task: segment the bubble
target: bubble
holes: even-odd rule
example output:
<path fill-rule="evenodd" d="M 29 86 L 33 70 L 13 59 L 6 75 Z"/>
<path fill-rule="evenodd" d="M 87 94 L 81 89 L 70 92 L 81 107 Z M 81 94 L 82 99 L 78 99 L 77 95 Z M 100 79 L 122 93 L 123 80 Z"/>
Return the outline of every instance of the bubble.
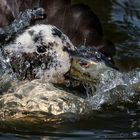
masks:
<path fill-rule="evenodd" d="M 19 72 L 22 73 L 24 71 L 21 69 L 19 69 Z"/>
<path fill-rule="evenodd" d="M 37 69 L 33 69 L 33 73 L 36 74 L 37 73 Z"/>
<path fill-rule="evenodd" d="M 4 64 L 2 64 L 2 69 L 6 69 L 8 67 Z"/>
<path fill-rule="evenodd" d="M 112 71 L 108 71 L 108 74 L 109 78 L 114 78 L 114 73 Z"/>
<path fill-rule="evenodd" d="M 46 64 L 44 63 L 41 64 L 41 69 L 44 70 L 46 69 Z"/>
<path fill-rule="evenodd" d="M 70 87 L 71 84 L 70 81 L 66 81 L 65 85 L 66 87 Z"/>
<path fill-rule="evenodd" d="M 16 57 L 19 58 L 21 57 L 21 54 L 17 53 L 19 54 L 16 54 Z M 12 53 L 12 55 L 13 55 L 13 54 Z"/>
<path fill-rule="evenodd" d="M 101 54 L 96 51 L 95 54 L 97 58 L 101 58 Z"/>
<path fill-rule="evenodd" d="M 30 66 L 30 64 L 27 60 L 25 63 L 26 68 L 29 68 Z"/>
<path fill-rule="evenodd" d="M 134 136 L 137 136 L 139 134 L 136 132 L 132 132 L 133 137 Z"/>
<path fill-rule="evenodd" d="M 9 63 L 10 61 L 9 57 L 8 59 L 7 57 L 6 62 Z"/>

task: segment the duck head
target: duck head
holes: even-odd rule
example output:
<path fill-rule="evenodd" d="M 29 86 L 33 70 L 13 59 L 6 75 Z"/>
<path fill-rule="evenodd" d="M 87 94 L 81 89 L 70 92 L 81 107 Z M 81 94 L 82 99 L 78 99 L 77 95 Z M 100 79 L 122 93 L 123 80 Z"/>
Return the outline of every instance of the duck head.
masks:
<path fill-rule="evenodd" d="M 76 79 L 77 83 L 97 84 L 98 83 L 100 79 L 99 80 L 100 75 L 106 71 L 111 70 L 111 69 L 118 70 L 114 65 L 111 60 L 100 52 L 95 48 L 88 46 L 82 46 L 81 48 L 76 51 L 76 52 L 72 57 L 70 72 L 69 76 L 71 80 L 71 82 Z"/>

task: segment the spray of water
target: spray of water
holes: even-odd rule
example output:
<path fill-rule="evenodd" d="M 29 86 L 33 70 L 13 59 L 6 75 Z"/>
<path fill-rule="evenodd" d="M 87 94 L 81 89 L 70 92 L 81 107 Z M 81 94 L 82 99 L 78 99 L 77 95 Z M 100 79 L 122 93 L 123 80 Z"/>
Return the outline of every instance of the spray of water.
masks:
<path fill-rule="evenodd" d="M 83 85 L 86 91 L 87 96 L 87 100 L 93 108 L 94 109 L 98 110 L 98 109 L 102 108 L 103 105 L 110 105 L 112 106 L 116 104 L 119 107 L 120 104 L 124 103 L 124 104 L 128 103 L 132 103 L 135 96 L 136 95 L 135 90 L 133 86 L 134 83 L 139 83 L 140 81 L 140 72 L 133 71 L 133 72 L 126 74 L 120 73 L 120 72 L 113 69 L 106 69 L 106 70 L 96 77 L 96 80 L 97 78 L 99 82 L 97 83 L 91 84 L 93 83 L 87 84 L 88 83 L 83 83 Z"/>

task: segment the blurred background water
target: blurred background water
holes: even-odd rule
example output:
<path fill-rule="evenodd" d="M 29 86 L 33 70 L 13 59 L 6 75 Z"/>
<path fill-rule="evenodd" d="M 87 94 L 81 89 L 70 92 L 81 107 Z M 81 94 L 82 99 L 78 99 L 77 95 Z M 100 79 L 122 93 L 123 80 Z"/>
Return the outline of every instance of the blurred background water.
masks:
<path fill-rule="evenodd" d="M 140 30 L 140 23 L 139 25 L 140 19 L 140 1 L 138 0 L 108 0 L 104 1 L 100 0 L 96 1 L 88 0 L 85 2 L 81 0 L 77 2 L 82 2 L 88 4 L 98 16 L 100 19 L 102 23 L 104 31 L 104 34 L 107 39 L 112 40 L 115 44 L 117 49 L 117 53 L 115 58 L 116 64 L 121 70 L 125 71 L 129 71 L 140 66 L 140 45 L 139 40 Z"/>
<path fill-rule="evenodd" d="M 90 121 L 85 121 L 73 122 L 62 124 L 57 124 L 49 128 L 45 126 L 44 127 L 36 126 L 28 131 L 24 130 L 24 132 L 16 129 L 14 133 L 18 134 L 12 134 L 7 131 L 4 133 L 0 133 L 0 140 L 10 140 L 8 139 L 17 140 L 29 139 L 36 140 L 54 140 L 58 139 L 63 140 L 68 140 L 83 139 L 83 140 L 94 139 L 140 139 L 140 106 L 135 107 L 124 112 L 116 112 L 114 113 L 110 112 L 106 113 L 102 113 L 88 119 Z M 130 71 L 133 69 L 140 67 L 140 26 L 140 0 L 85 0 L 73 0 L 73 3 L 83 3 L 88 4 L 97 15 L 101 21 L 104 31 L 104 36 L 108 39 L 115 43 L 117 49 L 117 53 L 114 59 L 116 64 L 120 69 L 122 71 Z"/>

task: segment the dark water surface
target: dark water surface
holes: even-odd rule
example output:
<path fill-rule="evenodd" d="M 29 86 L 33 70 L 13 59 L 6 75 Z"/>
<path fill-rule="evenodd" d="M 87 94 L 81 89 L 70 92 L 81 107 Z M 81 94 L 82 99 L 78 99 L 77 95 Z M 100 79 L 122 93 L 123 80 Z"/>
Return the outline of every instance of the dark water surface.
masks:
<path fill-rule="evenodd" d="M 37 140 L 59 140 L 57 139 L 64 140 L 80 140 L 101 139 L 101 140 L 108 139 L 128 139 L 126 140 L 135 139 L 140 139 L 140 130 L 139 132 L 140 126 L 140 108 L 138 108 L 134 110 L 126 110 L 128 111 L 124 113 L 118 112 L 120 113 L 110 113 L 106 114 L 102 113 L 94 116 L 93 118 L 89 118 L 88 121 L 70 122 L 72 123 L 58 124 L 54 125 L 51 127 L 45 127 L 45 125 L 41 125 L 44 127 L 38 126 L 32 127 L 32 131 L 31 129 L 25 130 L 20 130 L 16 128 L 15 127 L 15 131 L 11 131 L 14 133 L 12 135 L 11 132 L 7 133 L 7 129 L 5 133 L 1 133 L 0 135 L 0 139 L 3 140 L 10 140 L 8 139 L 17 140 L 30 140 L 28 139 Z"/>
<path fill-rule="evenodd" d="M 106 1 L 100 0 L 86 0 L 86 3 L 84 0 L 80 0 L 77 2 L 82 2 L 88 4 L 98 16 L 100 19 L 103 26 L 104 34 L 105 38 L 110 40 L 114 42 L 116 45 L 117 50 L 117 54 L 115 58 L 116 62 L 116 64 L 120 69 L 124 71 L 128 71 L 138 67 L 140 67 L 140 45 L 139 41 L 140 31 L 140 1 L 138 0 L 104 0 Z"/>
<path fill-rule="evenodd" d="M 77 140 L 100 139 L 140 139 L 140 107 L 136 107 L 131 110 L 125 110 L 127 111 L 122 113 L 118 112 L 112 113 L 114 112 L 104 114 L 104 113 L 98 115 L 88 119 L 90 121 L 85 121 L 73 122 L 65 124 L 57 124 L 49 128 L 44 125 L 43 128 L 35 126 L 38 130 L 37 132 L 35 128 L 33 128 L 30 131 L 23 128 L 24 132 L 15 128 L 15 132 L 12 134 L 6 130 L 2 129 L 6 133 L 0 133 L 0 140 L 30 140 L 28 139 L 37 140 L 58 140 L 56 139 L 65 140 Z M 140 12 L 140 0 L 81 0 L 73 0 L 73 2 L 80 2 L 88 4 L 93 10 L 97 14 L 101 21 L 103 26 L 105 37 L 114 42 L 117 48 L 117 53 L 115 57 L 115 61 L 117 66 L 123 71 L 129 71 L 135 68 L 140 67 Z"/>

